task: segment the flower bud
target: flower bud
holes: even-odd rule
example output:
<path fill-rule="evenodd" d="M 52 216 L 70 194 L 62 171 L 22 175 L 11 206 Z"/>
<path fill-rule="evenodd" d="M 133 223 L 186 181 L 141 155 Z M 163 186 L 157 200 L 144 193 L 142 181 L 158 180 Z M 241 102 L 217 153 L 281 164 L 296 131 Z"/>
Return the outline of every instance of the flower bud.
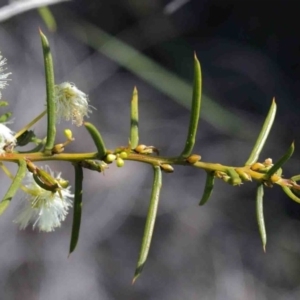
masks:
<path fill-rule="evenodd" d="M 174 168 L 169 164 L 162 164 L 161 166 L 160 164 L 160 167 L 164 172 L 168 173 L 172 173 L 174 172 Z"/>
<path fill-rule="evenodd" d="M 73 136 L 72 135 L 72 131 L 69 129 L 65 129 L 64 132 L 65 137 L 69 140 L 71 141 L 74 140 Z"/>
<path fill-rule="evenodd" d="M 196 154 L 193 154 L 191 155 L 186 159 L 188 163 L 189 162 L 191 164 L 193 164 L 199 161 L 200 159 L 201 161 L 201 156 Z"/>
<path fill-rule="evenodd" d="M 129 156 L 128 155 L 127 153 L 123 151 L 123 152 L 120 153 L 119 156 L 124 159 L 125 159 Z"/>
<path fill-rule="evenodd" d="M 141 144 L 137 146 L 134 150 L 136 152 L 140 154 L 149 154 L 156 153 L 158 156 L 159 152 L 158 149 L 156 147 L 152 146 L 148 146 Z"/>
<path fill-rule="evenodd" d="M 266 160 L 265 158 L 264 164 L 263 162 L 264 166 L 268 167 L 269 166 L 273 166 L 273 163 L 271 158 L 267 158 Z"/>
<path fill-rule="evenodd" d="M 114 161 L 115 159 L 116 161 L 116 155 L 112 154 L 108 154 L 105 158 L 104 160 L 106 163 L 110 163 Z"/>
<path fill-rule="evenodd" d="M 117 168 L 118 167 L 123 167 L 124 165 L 124 160 L 120 157 L 118 157 L 116 161 Z"/>
<path fill-rule="evenodd" d="M 251 170 L 256 171 L 262 171 L 260 170 L 265 169 L 265 166 L 262 164 L 258 162 L 254 163 L 251 167 Z"/>
<path fill-rule="evenodd" d="M 64 144 L 56 144 L 52 149 L 52 154 L 58 154 L 63 152 L 64 150 Z"/>

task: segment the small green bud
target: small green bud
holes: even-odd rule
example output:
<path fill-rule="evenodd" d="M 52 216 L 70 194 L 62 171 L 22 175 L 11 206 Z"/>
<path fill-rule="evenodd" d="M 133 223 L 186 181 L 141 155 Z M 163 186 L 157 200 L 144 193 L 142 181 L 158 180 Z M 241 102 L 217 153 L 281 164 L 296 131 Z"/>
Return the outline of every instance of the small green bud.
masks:
<path fill-rule="evenodd" d="M 108 154 L 105 158 L 105 160 L 104 158 L 105 162 L 110 163 L 117 159 L 116 155 L 112 154 Z"/>
<path fill-rule="evenodd" d="M 69 129 L 65 129 L 64 132 L 65 137 L 69 140 L 73 140 L 73 138 L 72 131 Z"/>
<path fill-rule="evenodd" d="M 123 167 L 124 165 L 124 160 L 120 157 L 119 156 L 116 160 L 116 163 L 117 167 Z"/>
<path fill-rule="evenodd" d="M 128 155 L 127 153 L 123 151 L 124 152 L 122 152 L 118 155 L 123 159 L 125 159 L 129 156 Z"/>

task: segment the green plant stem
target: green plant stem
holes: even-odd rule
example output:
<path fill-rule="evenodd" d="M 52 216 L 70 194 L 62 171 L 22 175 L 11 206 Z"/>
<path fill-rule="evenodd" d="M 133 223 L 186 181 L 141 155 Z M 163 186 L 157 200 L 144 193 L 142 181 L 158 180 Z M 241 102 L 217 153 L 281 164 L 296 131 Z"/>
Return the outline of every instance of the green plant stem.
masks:
<path fill-rule="evenodd" d="M 188 163 L 185 158 L 179 157 L 167 157 L 144 155 L 145 154 L 128 153 L 128 156 L 123 160 L 134 161 L 149 164 L 153 166 L 159 166 L 163 164 L 178 165 L 182 165 L 199 168 L 209 172 L 214 171 L 227 172 L 228 169 L 232 168 L 236 170 L 236 171 L 245 172 L 250 175 L 252 179 L 261 182 L 266 180 L 265 174 L 259 173 L 250 169 L 250 166 L 245 166 L 239 167 L 222 165 L 218 163 L 212 163 L 201 161 L 199 161 L 193 164 Z M 31 161 L 63 161 L 76 162 L 84 160 L 95 159 L 99 159 L 98 152 L 84 153 L 62 153 L 49 156 L 42 152 L 36 152 L 34 153 L 23 154 L 15 153 L 9 153 L 4 156 L 1 156 L 0 159 L 2 161 L 17 162 L 25 157 Z M 113 153 L 113 150 L 107 150 L 107 153 Z"/>

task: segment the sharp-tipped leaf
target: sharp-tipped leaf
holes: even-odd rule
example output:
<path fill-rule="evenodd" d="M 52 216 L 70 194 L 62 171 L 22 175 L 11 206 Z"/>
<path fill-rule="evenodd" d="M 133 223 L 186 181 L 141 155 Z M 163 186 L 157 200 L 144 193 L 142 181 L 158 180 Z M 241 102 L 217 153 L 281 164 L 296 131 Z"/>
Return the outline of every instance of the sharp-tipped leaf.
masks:
<path fill-rule="evenodd" d="M 0 215 L 2 215 L 5 210 L 6 210 L 15 194 L 19 188 L 26 173 L 27 168 L 26 161 L 24 160 L 20 160 L 18 163 L 19 167 L 15 177 L 14 178 L 8 190 L 0 203 Z"/>
<path fill-rule="evenodd" d="M 281 186 L 283 190 L 289 198 L 296 202 L 300 204 L 300 198 L 295 195 L 291 190 L 290 188 L 285 186 Z"/>
<path fill-rule="evenodd" d="M 46 83 L 46 91 L 47 113 L 47 139 L 44 151 L 45 155 L 52 155 L 52 149 L 54 145 L 56 133 L 56 114 L 55 91 L 55 85 L 53 65 L 52 57 L 48 40 L 41 30 L 40 31 L 41 41 L 42 45 L 44 60 L 45 75 Z"/>
<path fill-rule="evenodd" d="M 195 53 L 194 55 L 194 78 L 193 89 L 192 104 L 190 116 L 190 121 L 187 138 L 186 140 L 185 147 L 181 155 L 183 157 L 187 157 L 191 155 L 195 142 L 200 114 L 201 102 L 202 84 L 201 67 L 196 55 Z"/>
<path fill-rule="evenodd" d="M 203 195 L 200 201 L 199 205 L 204 205 L 209 199 L 211 195 L 214 185 L 214 178 L 215 180 L 214 172 L 210 172 L 208 171 L 206 175 L 206 180 Z"/>
<path fill-rule="evenodd" d="M 254 147 L 245 165 L 251 165 L 257 161 L 261 151 L 262 151 L 263 147 L 271 129 L 275 118 L 277 106 L 276 105 L 275 99 L 273 97 L 273 100 L 267 116 L 264 123 L 261 131 L 258 137 Z"/>
<path fill-rule="evenodd" d="M 258 226 L 261 239 L 263 247 L 264 253 L 266 250 L 267 237 L 266 232 L 264 219 L 263 208 L 263 194 L 264 196 L 263 184 L 259 184 L 257 188 L 256 201 L 256 213 Z"/>
<path fill-rule="evenodd" d="M 154 176 L 151 197 L 145 226 L 143 238 L 138 260 L 134 276 L 132 283 L 134 283 L 141 273 L 147 259 L 151 242 L 152 237 L 158 208 L 159 198 L 162 182 L 162 172 L 160 166 L 154 166 Z"/>
<path fill-rule="evenodd" d="M 130 144 L 132 149 L 134 149 L 138 146 L 139 138 L 139 128 L 138 130 L 139 123 L 138 104 L 138 92 L 136 87 L 134 87 L 134 88 L 131 101 L 131 114 L 130 133 Z"/>
<path fill-rule="evenodd" d="M 80 226 L 81 222 L 82 204 L 82 188 L 83 176 L 83 172 L 82 168 L 80 164 L 74 164 L 75 174 L 75 193 L 74 200 L 73 217 L 73 221 L 71 237 L 69 253 L 69 256 L 75 249 L 79 238 Z"/>
<path fill-rule="evenodd" d="M 93 140 L 98 151 L 98 153 L 99 159 L 103 159 L 106 153 L 106 148 L 104 142 L 100 133 L 93 124 L 92 124 L 88 122 L 84 122 L 84 125 L 90 134 Z"/>
<path fill-rule="evenodd" d="M 280 169 L 283 165 L 292 155 L 294 151 L 294 144 L 293 142 L 285 154 L 276 162 L 266 174 L 266 176 L 270 177 Z"/>

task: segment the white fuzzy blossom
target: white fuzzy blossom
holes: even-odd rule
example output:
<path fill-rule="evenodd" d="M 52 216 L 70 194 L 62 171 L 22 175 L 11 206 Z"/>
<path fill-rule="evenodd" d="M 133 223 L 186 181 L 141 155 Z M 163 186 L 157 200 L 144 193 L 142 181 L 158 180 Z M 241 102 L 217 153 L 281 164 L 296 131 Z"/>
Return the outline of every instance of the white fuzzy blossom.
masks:
<path fill-rule="evenodd" d="M 33 223 L 33 230 L 37 226 L 40 231 L 49 232 L 54 231 L 56 228 L 61 226 L 61 222 L 65 220 L 67 214 L 70 207 L 72 207 L 72 199 L 74 196 L 70 191 L 70 185 L 66 188 L 60 187 L 60 193 L 45 190 L 38 185 L 35 181 L 32 174 L 28 172 L 27 177 L 27 184 L 25 184 L 27 191 L 27 196 L 23 199 L 26 201 L 23 209 L 19 215 L 13 222 L 20 224 L 20 229 L 25 229 L 29 223 Z M 46 165 L 46 171 L 54 178 L 59 181 L 61 173 L 57 174 L 56 177 L 49 167 Z"/>
<path fill-rule="evenodd" d="M 6 152 L 4 148 L 5 146 L 9 145 L 13 148 L 16 144 L 16 140 L 13 134 L 13 133 L 5 124 L 1 123 L 0 124 L 0 156 L 2 155 Z"/>
<path fill-rule="evenodd" d="M 3 67 L 6 63 L 7 62 L 6 58 L 3 58 L 0 51 L 0 89 L 1 89 L 5 88 L 8 83 L 6 82 L 9 80 L 8 77 L 11 73 L 5 73 L 3 72 L 7 69 Z M 2 95 L 1 92 L 0 90 L 0 92 L 0 100 Z"/>
<path fill-rule="evenodd" d="M 87 103 L 89 102 L 88 97 L 85 93 L 81 91 L 72 83 L 65 82 L 55 86 L 55 95 L 57 119 L 58 123 L 62 118 L 68 121 L 72 119 L 72 123 L 76 124 L 77 126 L 81 126 L 83 122 L 83 119 L 85 116 L 88 117 L 88 113 L 91 113 L 91 106 Z"/>

